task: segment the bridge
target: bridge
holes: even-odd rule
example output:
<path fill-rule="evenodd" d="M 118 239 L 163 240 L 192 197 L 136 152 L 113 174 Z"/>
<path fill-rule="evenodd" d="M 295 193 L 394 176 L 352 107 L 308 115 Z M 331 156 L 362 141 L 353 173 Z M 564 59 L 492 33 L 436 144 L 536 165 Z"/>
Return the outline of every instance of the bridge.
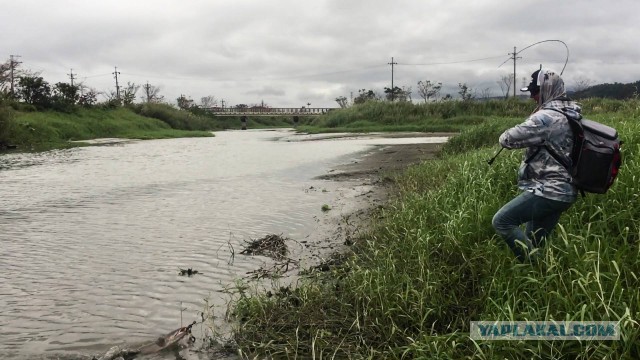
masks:
<path fill-rule="evenodd" d="M 234 107 L 228 108 L 213 107 L 211 108 L 203 108 L 212 114 L 218 116 L 275 116 L 308 116 L 312 115 L 316 116 L 328 113 L 329 112 L 338 108 L 283 108 L 261 107 L 254 107 L 238 108 Z"/>

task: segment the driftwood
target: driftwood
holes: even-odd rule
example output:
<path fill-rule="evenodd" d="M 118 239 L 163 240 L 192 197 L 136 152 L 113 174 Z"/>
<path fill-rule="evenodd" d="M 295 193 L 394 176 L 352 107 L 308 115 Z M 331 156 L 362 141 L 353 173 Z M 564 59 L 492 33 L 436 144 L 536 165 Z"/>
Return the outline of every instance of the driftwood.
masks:
<path fill-rule="evenodd" d="M 259 239 L 254 240 L 245 243 L 249 244 L 240 253 L 244 255 L 256 255 L 267 256 L 279 260 L 283 259 L 289 254 L 288 248 L 285 242 L 288 238 L 284 238 L 280 235 L 271 234 Z"/>
<path fill-rule="evenodd" d="M 271 278 L 276 278 L 282 275 L 291 269 L 298 268 L 300 262 L 289 258 L 286 258 L 282 260 L 277 262 L 271 266 L 271 268 L 260 267 L 259 269 L 247 272 L 250 278 L 255 279 Z"/>

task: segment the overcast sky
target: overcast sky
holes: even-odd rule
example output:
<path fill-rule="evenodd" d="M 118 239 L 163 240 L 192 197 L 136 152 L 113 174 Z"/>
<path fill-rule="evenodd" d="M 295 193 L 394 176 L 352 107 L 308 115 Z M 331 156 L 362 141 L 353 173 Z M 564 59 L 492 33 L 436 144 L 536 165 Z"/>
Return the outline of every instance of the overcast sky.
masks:
<path fill-rule="evenodd" d="M 393 76 L 394 86 L 412 88 L 414 101 L 421 101 L 416 90 L 418 81 L 443 82 L 443 94 L 457 95 L 458 83 L 465 83 L 478 92 L 488 89 L 495 96 L 503 94 L 497 82 L 514 70 L 508 54 L 544 40 L 562 40 L 569 47 L 569 58 L 563 77 L 569 89 L 580 79 L 595 83 L 640 81 L 640 51 L 639 0 L 517 0 L 212 0 L 0 0 L 0 39 L 3 61 L 17 54 L 21 68 L 39 72 L 48 83 L 69 82 L 71 70 L 78 81 L 100 92 L 115 91 L 114 71 L 117 66 L 119 84 L 152 84 L 172 104 L 181 93 L 199 103 L 203 96 L 213 96 L 227 106 L 265 103 L 274 107 L 336 107 L 335 97 L 357 95 L 359 89 L 371 89 L 383 95 L 384 87 L 391 87 L 392 69 L 390 62 L 394 58 Z M 539 65 L 561 72 L 568 52 L 561 42 L 545 42 L 522 51 L 517 62 L 517 88 Z"/>

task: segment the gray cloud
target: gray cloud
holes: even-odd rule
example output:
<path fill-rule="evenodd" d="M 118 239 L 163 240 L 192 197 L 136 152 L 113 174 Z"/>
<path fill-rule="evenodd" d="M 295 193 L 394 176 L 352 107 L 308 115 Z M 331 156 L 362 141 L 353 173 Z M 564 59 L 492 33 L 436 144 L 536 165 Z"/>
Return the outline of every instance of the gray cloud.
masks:
<path fill-rule="evenodd" d="M 533 43 L 548 39 L 561 39 L 570 47 L 570 59 L 564 74 L 567 85 L 583 76 L 595 82 L 632 82 L 640 79 L 638 63 L 640 48 L 636 45 L 640 30 L 636 25 L 636 14 L 640 8 L 637 0 L 562 2 L 545 0 L 509 2 L 494 0 L 475 1 L 455 0 L 420 1 L 322 0 L 307 2 L 289 0 L 217 2 L 200 0 L 179 3 L 171 0 L 153 0 L 96 2 L 76 0 L 43 1 L 39 0 L 1 1 L 3 10 L 0 14 L 0 31 L 5 57 L 20 54 L 23 68 L 39 71 L 49 83 L 68 81 L 71 67 L 79 80 L 99 91 L 114 90 L 113 73 L 117 65 L 121 82 L 149 83 L 161 87 L 165 99 L 172 100 L 183 94 L 196 99 L 209 95 L 226 100 L 227 104 L 267 102 L 271 106 L 299 106 L 308 102 L 316 106 L 335 106 L 334 98 L 357 93 L 358 89 L 373 89 L 380 93 L 391 84 L 391 56 L 398 65 L 394 67 L 394 85 L 416 88 L 419 79 L 443 82 L 443 90 L 456 95 L 457 83 L 466 83 L 479 90 L 491 87 L 496 95 L 501 93 L 497 83 L 500 77 L 513 71 L 513 63 L 509 61 L 501 66 L 516 45 L 518 51 Z M 520 53 L 517 65 L 518 84 L 541 64 L 559 70 L 564 65 L 565 51 L 563 44 L 550 42 L 534 46 Z"/>

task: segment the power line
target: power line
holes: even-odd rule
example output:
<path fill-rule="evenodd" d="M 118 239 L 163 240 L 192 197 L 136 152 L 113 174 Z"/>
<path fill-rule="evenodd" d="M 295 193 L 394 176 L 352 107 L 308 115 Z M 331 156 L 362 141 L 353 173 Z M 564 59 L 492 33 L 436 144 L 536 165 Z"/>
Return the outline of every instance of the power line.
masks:
<path fill-rule="evenodd" d="M 397 65 L 408 66 L 424 66 L 441 65 L 445 65 L 463 63 L 474 62 L 493 59 L 502 58 L 505 56 L 501 55 L 499 56 L 488 57 L 482 58 L 456 61 L 444 62 L 422 63 L 415 64 L 409 63 L 400 63 Z"/>
<path fill-rule="evenodd" d="M 265 79 L 274 80 L 282 80 L 302 78 L 311 77 L 324 76 L 342 74 L 346 73 L 366 70 L 375 68 L 379 68 L 386 67 L 387 64 L 378 64 L 380 65 L 375 65 L 362 67 L 353 69 L 333 71 L 334 72 L 327 72 L 307 74 L 296 75 L 292 75 L 276 77 L 268 77 Z M 247 78 L 246 81 L 254 79 Z M 218 80 L 221 81 L 228 81 L 226 80 Z M 234 79 L 227 79 L 230 80 L 236 80 Z"/>
<path fill-rule="evenodd" d="M 111 75 L 114 73 L 105 73 L 103 74 L 99 74 L 86 76 L 84 77 L 85 79 L 88 78 L 101 77 Z"/>
<path fill-rule="evenodd" d="M 342 70 L 293 75 L 288 75 L 259 78 L 266 80 L 284 80 L 325 76 L 336 75 L 367 70 L 372 69 L 381 68 L 391 64 L 387 63 L 385 64 L 378 64 Z M 412 63 L 399 63 L 394 61 L 393 65 L 406 66 L 420 66 L 443 65 L 481 61 L 499 58 L 503 58 L 503 56 L 488 57 L 473 59 L 445 62 L 421 63 L 414 64 Z M 131 76 L 140 77 L 161 79 L 174 80 L 186 80 L 197 79 L 202 80 L 202 76 L 170 76 L 166 74 L 159 75 L 131 73 L 127 72 L 124 75 Z M 255 81 L 256 78 L 249 77 L 224 78 L 207 79 L 207 81 L 219 82 L 226 81 Z M 115 72 L 109 73 L 102 73 L 83 76 L 83 79 L 87 79 L 112 75 L 116 76 Z M 123 75 L 119 71 L 117 75 Z"/>

